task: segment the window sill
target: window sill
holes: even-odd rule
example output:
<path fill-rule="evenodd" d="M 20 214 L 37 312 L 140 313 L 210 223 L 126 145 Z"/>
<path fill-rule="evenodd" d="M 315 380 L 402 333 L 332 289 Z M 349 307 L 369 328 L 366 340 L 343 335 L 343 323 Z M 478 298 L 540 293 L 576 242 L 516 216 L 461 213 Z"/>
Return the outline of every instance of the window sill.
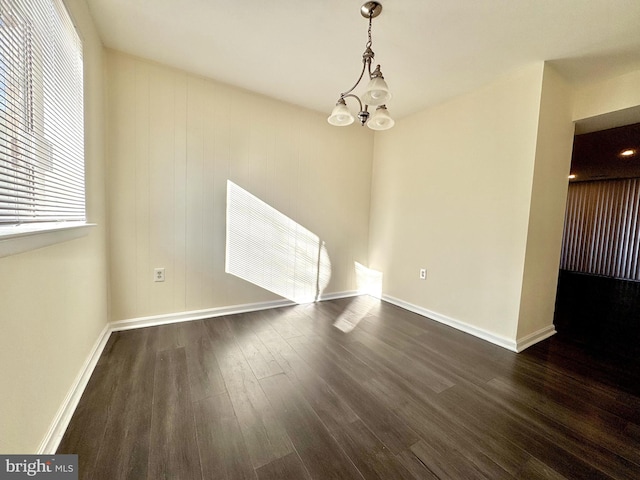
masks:
<path fill-rule="evenodd" d="M 90 228 L 97 225 L 83 222 L 67 222 L 69 223 L 49 224 L 37 224 L 0 227 L 0 258 L 29 251 L 82 237 L 88 235 Z"/>

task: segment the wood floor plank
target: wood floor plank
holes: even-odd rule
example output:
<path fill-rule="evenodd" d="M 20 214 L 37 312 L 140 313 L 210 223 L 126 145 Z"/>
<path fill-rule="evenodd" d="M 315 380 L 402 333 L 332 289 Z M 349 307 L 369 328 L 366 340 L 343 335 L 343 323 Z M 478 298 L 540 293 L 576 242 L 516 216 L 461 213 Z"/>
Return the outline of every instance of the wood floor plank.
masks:
<path fill-rule="evenodd" d="M 358 324 L 358 328 L 349 334 L 352 340 L 339 342 L 345 344 L 356 341 L 367 345 L 367 338 L 372 337 L 397 350 L 414 356 L 416 350 L 420 355 L 421 364 L 445 378 L 450 378 L 450 364 L 459 362 L 459 358 L 441 358 L 436 354 L 442 352 L 433 352 L 425 348 L 424 342 L 416 340 L 421 336 L 427 336 L 435 322 L 424 318 L 410 312 L 403 311 L 393 306 L 386 306 L 379 309 L 385 311 L 391 308 L 394 313 L 398 310 L 403 313 L 393 316 L 391 322 L 385 316 L 377 315 L 370 315 L 363 318 Z M 465 372 L 471 369 L 478 369 L 477 365 L 466 365 Z M 421 319 L 407 322 L 407 315 Z M 481 383 L 495 376 L 491 375 L 487 378 L 481 378 Z M 453 329 L 439 325 L 444 328 Z"/>
<path fill-rule="evenodd" d="M 563 357 L 558 358 L 555 353 L 547 351 L 549 346 L 559 344 L 554 349 L 567 349 L 567 345 L 553 337 L 542 346 L 538 345 L 526 350 L 519 357 L 508 376 L 515 376 L 537 384 L 556 397 L 563 394 L 572 397 L 577 400 L 588 399 L 590 403 L 610 413 L 632 422 L 640 424 L 640 397 L 605 385 L 598 381 L 583 375 L 575 375 L 573 371 L 567 368 Z M 541 360 L 554 367 L 552 368 L 541 368 Z"/>
<path fill-rule="evenodd" d="M 259 480 L 312 480 L 299 457 L 295 452 L 273 461 L 268 464 L 263 466 L 256 470 Z"/>
<path fill-rule="evenodd" d="M 420 363 L 415 362 L 412 358 L 374 338 L 366 338 L 362 344 L 360 341 L 351 343 L 345 348 L 360 358 L 366 361 L 376 361 L 408 382 L 421 389 L 429 389 L 437 393 L 439 393 L 456 384 L 452 379 L 446 377 Z"/>
<path fill-rule="evenodd" d="M 267 335 L 262 341 L 270 351 L 290 380 L 299 390 L 323 422 L 329 431 L 333 431 L 344 424 L 358 420 L 358 417 L 348 404 L 300 357 L 286 340 L 276 334 L 276 336 Z"/>
<path fill-rule="evenodd" d="M 418 457 L 423 464 L 441 480 L 449 479 L 453 480 L 462 479 L 491 479 L 484 474 L 458 450 L 450 448 L 450 446 L 438 444 L 436 442 L 428 443 L 422 440 L 411 447 L 411 451 Z"/>
<path fill-rule="evenodd" d="M 187 361 L 187 366 L 192 397 L 193 401 L 198 401 L 207 397 L 220 394 L 226 392 L 226 387 L 215 353 L 213 345 L 209 337 L 205 336 L 197 339 L 193 342 L 186 345 L 185 350 Z"/>
<path fill-rule="evenodd" d="M 244 389 L 238 389 L 230 388 L 228 391 L 232 401 L 241 429 L 243 433 L 254 468 L 257 468 L 292 452 L 293 448 L 284 428 L 281 423 L 274 415 L 271 407 L 259 386 L 255 384 L 250 384 Z"/>
<path fill-rule="evenodd" d="M 622 432 L 629 421 L 628 416 L 629 409 L 625 406 L 622 413 L 619 408 L 615 408 L 617 403 L 625 403 L 609 395 L 603 397 L 592 390 L 587 390 L 583 384 L 570 378 L 565 378 L 561 380 L 550 382 L 543 376 L 533 376 L 514 368 L 509 377 L 498 376 L 496 380 L 506 381 L 514 390 L 534 391 L 538 397 L 549 402 L 564 406 L 572 412 L 577 411 L 590 411 L 589 420 L 598 422 L 609 431 Z"/>
<path fill-rule="evenodd" d="M 335 357 L 330 353 L 322 351 L 312 344 L 298 343 L 288 339 L 291 345 L 309 364 L 312 369 L 316 365 L 323 365 L 322 371 L 319 373 L 327 384 L 344 399 L 358 416 L 393 453 L 397 453 L 413 445 L 418 439 L 416 433 L 389 408 L 388 404 L 371 393 L 362 383 L 375 374 L 371 372 L 366 372 L 364 377 L 353 372 L 348 372 L 349 365 L 341 366 L 334 362 Z M 354 366 L 359 360 L 353 362 Z"/>
<path fill-rule="evenodd" d="M 123 360 L 124 367 L 110 404 L 110 413 L 104 438 L 121 438 L 118 442 L 103 442 L 95 467 L 94 478 L 111 478 L 136 480 L 147 478 L 150 440 L 151 414 L 152 412 L 156 353 L 143 348 L 150 333 L 149 329 L 141 329 L 122 335 L 118 348 L 111 352 Z"/>
<path fill-rule="evenodd" d="M 376 375 L 376 380 L 367 383 L 368 389 L 378 397 L 386 399 L 390 408 L 427 442 L 434 441 L 438 445 L 448 444 L 453 450 L 460 446 L 467 459 L 489 478 L 500 479 L 511 479 L 529 457 L 524 451 L 512 447 L 504 449 L 502 445 L 492 443 L 483 430 L 471 430 L 454 415 L 450 414 L 447 407 L 439 401 L 440 395 L 418 383 L 407 381 L 396 369 L 392 370 L 376 357 L 367 354 L 366 358 L 368 365 Z M 358 342 L 343 347 L 351 350 Z"/>
<path fill-rule="evenodd" d="M 285 339 L 292 338 L 304 335 L 304 332 L 300 329 L 298 327 L 299 320 L 302 314 L 299 314 L 289 309 L 277 309 L 272 312 L 268 312 L 268 320 L 271 326 Z"/>
<path fill-rule="evenodd" d="M 576 431 L 573 426 L 568 427 L 561 422 L 560 413 L 553 415 L 557 418 L 550 418 L 521 402 L 505 396 L 496 397 L 490 389 L 497 383 L 487 384 L 487 392 L 490 398 L 499 398 L 499 405 L 503 406 L 511 418 L 516 418 L 530 430 L 534 429 L 552 442 L 563 445 L 564 449 L 593 466 L 593 459 L 598 458 L 598 469 L 615 478 L 625 478 L 630 479 L 637 478 L 640 471 L 640 464 L 630 460 L 624 456 L 626 454 L 638 458 L 635 449 L 619 448 L 614 445 L 613 451 L 602 445 L 601 441 L 606 441 L 609 447 L 613 442 L 617 443 L 612 435 L 592 429 L 590 435 L 584 435 L 580 428 Z"/>
<path fill-rule="evenodd" d="M 347 454 L 364 477 L 368 480 L 412 480 L 416 478 L 402 464 L 364 424 L 361 420 L 357 420 L 343 425 L 334 434 L 337 442 Z"/>
<path fill-rule="evenodd" d="M 191 394 L 188 379 L 186 355 L 184 348 L 164 349 L 156 354 L 156 359 L 153 398 L 153 409 L 151 423 L 148 480 L 183 478 L 195 480 L 202 478 L 195 428 Z"/>
<path fill-rule="evenodd" d="M 404 348 L 397 343 L 401 341 L 398 332 L 386 327 L 382 337 L 384 341 L 369 333 L 366 327 L 373 317 L 365 317 L 358 323 L 359 327 L 346 335 L 335 328 L 328 328 L 320 329 L 329 341 L 334 340 L 344 346 L 348 350 L 356 354 L 366 362 L 372 354 L 377 357 L 378 362 L 393 370 L 421 388 L 427 388 L 438 392 L 450 387 L 454 384 L 448 376 L 429 367 L 423 362 L 416 362 L 411 358 L 404 354 Z M 373 327 L 373 332 L 380 334 L 379 327 Z M 424 333 L 423 331 L 414 327 L 414 333 Z M 395 342 L 389 341 L 391 337 L 397 337 Z"/>
<path fill-rule="evenodd" d="M 293 447 L 285 429 L 281 422 L 274 414 L 273 410 L 252 370 L 243 355 L 227 322 L 221 318 L 207 323 L 214 346 L 214 350 L 219 367 L 246 443 L 253 467 L 258 468 L 293 452 Z"/>
<path fill-rule="evenodd" d="M 518 355 L 379 300 L 346 299 L 113 333 L 109 339 L 58 449 L 58 453 L 79 453 L 80 478 L 92 480 L 182 478 L 298 479 L 351 478 L 382 479 L 489 478 L 493 480 L 534 479 L 640 479 L 640 389 L 633 382 L 638 376 L 638 363 L 630 358 L 624 373 L 618 361 L 589 351 L 557 334 Z M 344 317 L 357 326 L 349 332 L 340 331 L 333 323 Z"/>
<path fill-rule="evenodd" d="M 227 316 L 221 316 L 202 321 L 212 342 L 216 349 L 226 349 L 227 347 L 231 347 L 235 345 L 235 339 L 233 334 L 230 330 L 226 320 Z"/>
<path fill-rule="evenodd" d="M 427 467 L 410 449 L 403 451 L 396 455 L 396 459 L 405 467 L 405 469 L 411 473 L 416 480 L 438 480 L 438 477 L 431 471 Z"/>
<path fill-rule="evenodd" d="M 118 379 L 124 370 L 124 362 L 119 358 L 112 361 L 103 361 L 97 365 L 91 377 L 57 449 L 56 454 L 78 454 L 79 480 L 92 480 L 98 455 L 103 442 L 109 416 L 110 404 L 117 386 Z M 119 340 L 113 335 L 108 342 L 112 344 Z"/>
<path fill-rule="evenodd" d="M 640 467 L 640 450 L 633 447 L 632 438 L 620 431 L 611 424 L 602 422 L 598 410 L 577 411 L 555 402 L 533 390 L 522 386 L 515 388 L 508 379 L 498 377 L 488 382 L 487 387 L 492 389 L 514 404 L 518 404 L 525 408 L 531 409 L 545 417 L 561 424 L 567 429 L 573 431 L 575 435 L 586 438 L 634 463 Z"/>
<path fill-rule="evenodd" d="M 176 330 L 178 346 L 187 346 L 191 344 L 200 342 L 203 338 L 208 338 L 208 329 L 206 328 L 204 320 L 193 320 L 195 321 L 181 322 L 176 324 L 177 328 Z"/>
<path fill-rule="evenodd" d="M 335 345 L 330 342 L 306 342 L 305 347 L 324 356 L 328 360 L 333 362 L 346 374 L 377 398 L 389 409 L 395 411 L 396 407 L 405 403 L 410 395 L 419 398 L 436 392 L 421 384 L 415 385 L 389 368 L 372 355 L 365 355 L 361 357 L 352 353 L 356 343 Z"/>
<path fill-rule="evenodd" d="M 632 422 L 627 422 L 624 429 L 623 428 L 623 433 L 632 439 L 631 444 L 634 445 L 637 443 L 640 443 L 640 425 L 636 424 Z"/>
<path fill-rule="evenodd" d="M 468 392 L 461 388 L 455 387 L 443 393 L 443 401 L 448 403 L 453 411 L 467 424 L 476 429 L 486 429 L 494 441 L 501 443 L 512 444 L 526 451 L 534 457 L 541 459 L 552 468 L 561 474 L 571 478 L 590 478 L 599 479 L 610 478 L 603 471 L 591 464 L 590 460 L 574 453 L 559 434 L 555 437 L 557 441 L 545 436 L 539 431 L 537 422 L 533 425 L 509 412 L 507 404 L 495 403 L 480 391 L 469 388 Z"/>
<path fill-rule="evenodd" d="M 261 378 L 260 383 L 280 420 L 284 425 L 305 467 L 312 478 L 320 480 L 341 479 L 363 479 L 361 474 L 339 446 L 310 406 L 284 374 Z"/>
<path fill-rule="evenodd" d="M 253 331 L 242 315 L 226 318 L 227 322 L 245 358 L 253 371 L 255 376 L 259 379 L 284 372 L 267 348 Z"/>
<path fill-rule="evenodd" d="M 251 462 L 248 451 L 229 396 L 225 392 L 218 395 L 213 395 L 198 401 L 194 404 L 195 418 L 199 456 L 202 467 L 202 475 L 204 479 L 233 480 L 256 480 L 256 474 Z"/>
<path fill-rule="evenodd" d="M 361 327 L 364 331 L 374 333 L 379 340 L 400 351 L 405 352 L 413 358 L 419 358 L 424 366 L 428 366 L 433 371 L 451 380 L 453 375 L 472 381 L 479 385 L 495 377 L 497 368 L 493 360 L 461 348 L 454 342 L 443 340 L 431 332 L 427 333 L 423 332 L 412 336 L 397 330 L 395 325 L 389 326 L 378 319 L 374 319 L 382 324 L 375 325 L 371 319 L 363 321 Z"/>
<path fill-rule="evenodd" d="M 529 479 L 552 480 L 568 480 L 551 468 L 546 465 L 538 459 L 532 457 L 530 460 L 525 463 L 519 474 L 518 478 Z"/>
<path fill-rule="evenodd" d="M 315 307 L 308 307 L 305 311 L 305 315 L 301 318 L 297 320 L 298 329 L 304 333 L 307 337 L 312 338 L 316 336 L 322 336 L 330 341 L 340 344 L 346 344 L 354 341 L 353 331 L 345 331 L 345 329 L 338 328 L 336 325 L 340 323 L 345 316 L 350 319 L 349 322 L 355 323 L 352 313 L 347 311 L 337 310 L 326 305 L 321 305 L 315 304 Z"/>
<path fill-rule="evenodd" d="M 412 400 L 398 406 L 396 412 L 399 417 L 412 422 L 411 426 L 420 436 L 427 443 L 435 442 L 439 445 L 448 445 L 450 449 L 460 451 L 464 456 L 468 460 L 487 476 L 493 479 L 508 479 L 517 478 L 523 464 L 528 461 L 531 457 L 525 450 L 502 440 L 498 441 L 493 437 L 490 430 L 479 428 L 461 418 L 447 406 L 446 402 L 436 403 L 429 401 L 421 402 Z"/>
<path fill-rule="evenodd" d="M 180 324 L 169 324 L 156 327 L 146 327 L 149 331 L 149 335 L 146 343 L 146 347 L 154 351 L 158 352 L 169 349 L 174 349 L 181 346 L 179 333 L 180 329 Z"/>

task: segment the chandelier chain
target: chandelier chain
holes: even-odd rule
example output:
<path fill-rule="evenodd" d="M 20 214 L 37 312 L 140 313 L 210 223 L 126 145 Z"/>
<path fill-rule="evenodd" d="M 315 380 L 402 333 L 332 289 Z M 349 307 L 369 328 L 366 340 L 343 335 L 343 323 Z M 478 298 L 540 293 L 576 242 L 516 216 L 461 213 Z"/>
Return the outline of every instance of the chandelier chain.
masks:
<path fill-rule="evenodd" d="M 370 48 L 372 45 L 372 25 L 373 11 L 372 9 L 369 13 L 369 17 L 368 36 L 368 41 L 366 45 L 367 48 Z"/>

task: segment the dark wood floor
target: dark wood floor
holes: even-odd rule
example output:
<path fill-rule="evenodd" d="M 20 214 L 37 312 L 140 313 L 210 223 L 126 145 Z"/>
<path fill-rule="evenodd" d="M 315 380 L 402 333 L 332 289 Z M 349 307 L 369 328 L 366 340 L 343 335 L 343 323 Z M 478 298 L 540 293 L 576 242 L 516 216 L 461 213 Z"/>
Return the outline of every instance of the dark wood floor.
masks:
<path fill-rule="evenodd" d="M 640 397 L 636 391 L 600 377 L 605 371 L 575 343 L 556 335 L 518 355 L 391 305 L 363 297 L 115 333 L 111 337 L 57 452 L 78 454 L 82 479 L 260 479 L 487 479 L 640 478 Z M 358 326 L 347 334 L 332 325 L 340 318 Z"/>
<path fill-rule="evenodd" d="M 574 344 L 579 350 L 598 362 L 598 368 L 607 370 L 599 373 L 600 378 L 617 386 L 621 386 L 637 395 L 640 394 L 640 282 L 629 281 L 565 271 L 560 271 L 554 321 L 559 336 L 565 341 Z"/>

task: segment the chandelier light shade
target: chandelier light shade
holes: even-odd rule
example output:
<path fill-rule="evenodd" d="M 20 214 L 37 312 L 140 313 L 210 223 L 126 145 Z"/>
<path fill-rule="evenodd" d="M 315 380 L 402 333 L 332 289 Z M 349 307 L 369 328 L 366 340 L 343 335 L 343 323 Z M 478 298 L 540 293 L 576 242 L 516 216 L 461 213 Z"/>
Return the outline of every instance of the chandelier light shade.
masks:
<path fill-rule="evenodd" d="M 362 97 L 362 102 L 367 105 L 372 106 L 376 106 L 384 104 L 391 98 L 387 83 L 385 81 L 380 72 L 380 66 L 378 65 L 371 78 Z"/>
<path fill-rule="evenodd" d="M 376 110 L 367 123 L 368 127 L 374 130 L 386 130 L 391 128 L 394 126 L 395 122 L 390 116 L 385 105 L 379 105 Z"/>
<path fill-rule="evenodd" d="M 328 120 L 331 125 L 338 126 L 347 126 L 354 122 L 355 118 L 347 106 L 346 99 L 351 97 L 357 101 L 359 108 L 358 118 L 362 126 L 366 125 L 373 130 L 386 130 L 393 127 L 394 121 L 389 114 L 385 104 L 391 99 L 391 94 L 378 64 L 372 72 L 372 65 L 374 58 L 374 53 L 371 48 L 372 44 L 372 20 L 382 12 L 382 5 L 374 0 L 364 4 L 361 8 L 362 16 L 369 19 L 368 38 L 362 58 L 363 65 L 361 74 L 353 87 L 345 92 L 341 93 L 339 98 Z M 369 81 L 361 98 L 352 93 L 364 77 L 366 71 Z M 377 107 L 373 115 L 369 111 L 369 107 Z"/>
<path fill-rule="evenodd" d="M 354 118 L 347 106 L 345 101 L 341 98 L 336 105 L 327 121 L 334 126 L 346 126 L 351 124 L 354 122 Z"/>

